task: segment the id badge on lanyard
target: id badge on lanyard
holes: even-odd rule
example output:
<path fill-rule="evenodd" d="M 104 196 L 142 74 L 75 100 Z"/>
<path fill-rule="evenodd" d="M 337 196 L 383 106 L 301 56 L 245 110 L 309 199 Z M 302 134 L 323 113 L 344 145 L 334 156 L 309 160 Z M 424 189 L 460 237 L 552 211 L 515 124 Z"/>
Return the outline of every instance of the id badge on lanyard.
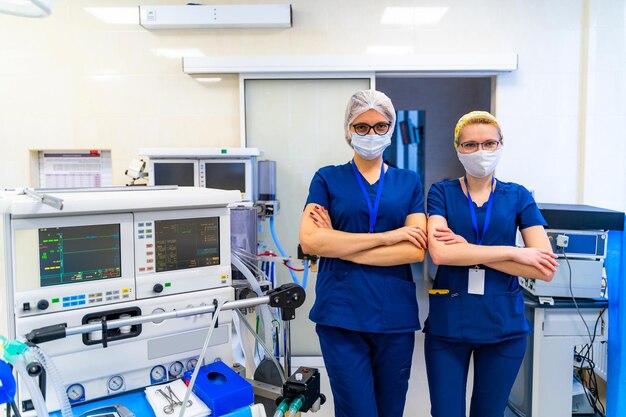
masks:
<path fill-rule="evenodd" d="M 378 212 L 383 189 L 384 181 L 384 173 L 385 175 L 384 166 L 384 161 L 381 166 L 381 170 L 377 188 L 377 191 L 374 203 L 372 203 L 364 183 L 353 159 L 351 164 L 357 181 L 359 185 L 367 203 L 369 212 L 369 222 L 368 233 L 374 233 L 376 222 Z"/>
<path fill-rule="evenodd" d="M 478 267 L 478 265 L 473 268 L 469 269 L 468 274 L 468 293 L 478 295 L 484 295 L 485 277 L 485 270 Z"/>
<path fill-rule="evenodd" d="M 477 240 L 476 244 L 481 245 L 489 225 L 491 219 L 493 203 L 493 185 L 495 182 L 495 176 L 492 181 L 492 187 L 487 204 L 487 208 L 482 235 L 478 236 L 478 227 L 476 214 L 473 202 L 471 198 L 466 178 L 464 180 L 466 187 L 469 207 L 473 226 Z M 468 270 L 468 293 L 476 295 L 484 295 L 485 289 L 485 270 L 476 265 L 476 266 Z"/>

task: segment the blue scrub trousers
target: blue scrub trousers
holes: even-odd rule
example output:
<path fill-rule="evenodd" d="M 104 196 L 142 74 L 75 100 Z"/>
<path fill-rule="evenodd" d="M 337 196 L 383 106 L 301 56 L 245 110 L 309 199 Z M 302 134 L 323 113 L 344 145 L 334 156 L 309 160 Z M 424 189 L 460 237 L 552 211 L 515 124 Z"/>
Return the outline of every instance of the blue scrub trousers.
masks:
<path fill-rule="evenodd" d="M 478 344 L 459 342 L 451 342 L 426 334 L 425 341 L 425 352 L 426 366 L 431 402 L 431 416 L 436 417 L 466 417 L 466 387 L 468 370 L 471 356 L 473 353 L 474 367 L 473 391 L 470 410 L 470 417 L 503 417 L 510 393 L 522 362 L 526 347 L 526 336 L 490 344 Z"/>
<path fill-rule="evenodd" d="M 316 330 L 319 337 L 324 363 L 329 376 L 335 407 L 335 417 L 401 417 L 403 414 L 415 340 L 415 335 L 413 331 L 401 333 L 373 333 L 359 332 L 317 324 Z"/>

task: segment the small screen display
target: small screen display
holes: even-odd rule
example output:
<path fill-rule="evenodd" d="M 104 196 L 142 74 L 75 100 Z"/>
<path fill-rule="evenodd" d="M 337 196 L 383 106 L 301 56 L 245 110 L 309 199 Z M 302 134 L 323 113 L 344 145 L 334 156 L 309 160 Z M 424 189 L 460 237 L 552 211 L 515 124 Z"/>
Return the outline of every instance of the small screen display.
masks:
<path fill-rule="evenodd" d="M 195 176 L 194 168 L 194 164 L 185 162 L 177 163 L 162 163 L 154 162 L 154 185 L 167 185 L 190 186 L 195 186 L 194 180 Z"/>
<path fill-rule="evenodd" d="M 39 235 L 40 278 L 42 287 L 49 286 L 121 277 L 120 224 L 108 224 L 106 225 L 96 225 L 50 228 L 39 228 Z"/>
<path fill-rule="evenodd" d="M 245 163 L 243 162 L 234 162 L 232 163 L 205 163 L 205 174 L 206 188 L 214 188 L 228 190 L 238 190 L 244 193 L 246 192 Z"/>
<path fill-rule="evenodd" d="M 155 221 L 156 272 L 160 272 L 192 268 L 216 265 L 220 265 L 219 217 L 202 218 Z"/>

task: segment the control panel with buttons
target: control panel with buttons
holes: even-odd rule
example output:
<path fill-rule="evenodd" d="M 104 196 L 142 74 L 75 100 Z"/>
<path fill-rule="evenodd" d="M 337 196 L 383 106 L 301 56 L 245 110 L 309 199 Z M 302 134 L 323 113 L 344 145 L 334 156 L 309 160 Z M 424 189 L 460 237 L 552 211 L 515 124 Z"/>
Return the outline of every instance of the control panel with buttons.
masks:
<path fill-rule="evenodd" d="M 134 299 L 132 287 L 124 287 L 103 291 L 98 291 L 83 293 L 65 294 L 49 298 L 43 298 L 37 299 L 35 294 L 31 299 L 26 300 L 22 299 L 16 304 L 22 308 L 18 309 L 19 315 L 34 315 L 44 313 L 89 307 L 93 305 L 99 305 L 110 304 Z"/>
<path fill-rule="evenodd" d="M 155 247 L 153 228 L 154 230 L 154 221 L 144 221 L 136 223 L 135 231 L 136 243 L 136 272 L 139 274 L 154 273 L 155 253 L 154 245 Z"/>

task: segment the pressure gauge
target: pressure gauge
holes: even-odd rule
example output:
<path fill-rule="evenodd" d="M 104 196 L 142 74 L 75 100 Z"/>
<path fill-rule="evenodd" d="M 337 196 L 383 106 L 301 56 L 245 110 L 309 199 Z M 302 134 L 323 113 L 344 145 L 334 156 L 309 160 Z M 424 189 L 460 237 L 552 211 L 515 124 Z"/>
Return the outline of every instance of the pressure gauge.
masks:
<path fill-rule="evenodd" d="M 159 365 L 154 367 L 153 367 L 150 373 L 151 382 L 154 383 L 159 382 L 165 380 L 166 376 L 166 370 L 164 366 Z"/>
<path fill-rule="evenodd" d="M 194 369 L 195 369 L 196 366 L 198 361 L 196 358 L 192 358 L 187 361 L 186 366 L 187 370 L 190 371 Z"/>
<path fill-rule="evenodd" d="M 83 386 L 83 385 L 77 383 L 69 386 L 66 391 L 68 398 L 70 402 L 75 402 L 83 400 L 85 396 L 85 390 Z"/>
<path fill-rule="evenodd" d="M 110 391 L 118 391 L 123 388 L 124 384 L 124 380 L 122 376 L 118 375 L 115 375 L 110 378 L 107 383 L 107 386 Z"/>
<path fill-rule="evenodd" d="M 183 363 L 179 361 L 175 361 L 177 362 L 174 362 L 170 365 L 168 370 L 170 377 L 175 378 L 179 377 L 183 371 L 184 369 Z"/>

